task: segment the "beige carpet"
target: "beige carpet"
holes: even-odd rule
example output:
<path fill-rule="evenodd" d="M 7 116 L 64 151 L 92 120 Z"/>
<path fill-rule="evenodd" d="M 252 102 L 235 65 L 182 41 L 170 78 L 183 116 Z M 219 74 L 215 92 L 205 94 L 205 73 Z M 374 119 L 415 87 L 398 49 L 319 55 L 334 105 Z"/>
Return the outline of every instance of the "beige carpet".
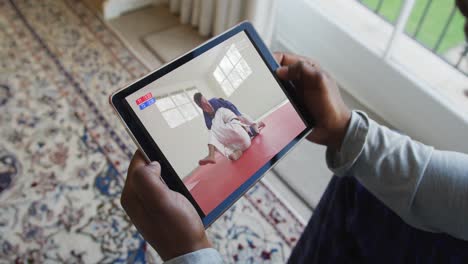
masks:
<path fill-rule="evenodd" d="M 108 96 L 112 91 L 150 71 L 82 1 L 66 0 L 46 0 L 40 1 L 12 0 L 0 2 L 0 232 L 0 262 L 13 263 L 92 263 L 103 262 L 156 263 L 161 262 L 156 254 L 143 240 L 128 220 L 118 202 L 130 156 L 136 148 L 108 104 Z M 219 219 L 208 231 L 210 239 L 228 263 L 284 263 L 304 226 L 267 185 L 260 182 Z"/>

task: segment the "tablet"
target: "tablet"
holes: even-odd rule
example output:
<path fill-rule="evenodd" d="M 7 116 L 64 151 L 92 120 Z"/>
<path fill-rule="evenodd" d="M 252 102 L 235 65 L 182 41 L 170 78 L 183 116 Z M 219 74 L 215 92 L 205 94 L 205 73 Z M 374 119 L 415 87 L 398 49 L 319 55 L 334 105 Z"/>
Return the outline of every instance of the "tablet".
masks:
<path fill-rule="evenodd" d="M 273 57 L 250 23 L 244 22 L 216 37 L 129 85 L 117 91 L 110 96 L 110 101 L 130 135 L 149 161 L 159 161 L 162 169 L 161 177 L 168 187 L 184 195 L 194 205 L 206 228 L 212 223 L 250 188 L 280 159 L 311 130 L 313 123 L 304 110 L 294 92 L 294 88 L 291 83 L 279 81 L 275 74 L 275 70 L 278 66 Z"/>

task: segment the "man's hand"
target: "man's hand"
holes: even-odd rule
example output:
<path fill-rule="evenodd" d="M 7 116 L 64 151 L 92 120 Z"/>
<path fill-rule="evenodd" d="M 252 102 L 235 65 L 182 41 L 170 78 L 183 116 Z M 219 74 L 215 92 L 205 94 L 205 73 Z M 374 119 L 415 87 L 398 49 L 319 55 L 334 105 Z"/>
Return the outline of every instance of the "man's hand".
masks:
<path fill-rule="evenodd" d="M 160 179 L 160 165 L 156 161 L 146 165 L 144 157 L 138 150 L 134 155 L 129 167 L 127 177 L 121 198 L 121 203 L 124 209 L 140 233 L 144 238 L 159 254 L 164 261 L 171 259 L 175 257 L 201 249 L 212 247 L 207 238 L 203 225 L 200 218 L 195 209 L 187 199 L 182 195 L 169 189 Z"/>
<path fill-rule="evenodd" d="M 344 103 L 341 97 L 335 81 L 325 72 L 321 68 L 317 63 L 308 58 L 285 53 L 274 53 L 275 58 L 281 67 L 277 70 L 277 74 L 280 79 L 292 81 L 297 90 L 296 93 L 303 98 L 308 112 L 316 122 L 315 127 L 311 133 L 307 138 L 311 141 L 320 144 L 325 145 L 334 150 L 339 150 L 347 130 L 351 116 L 351 112 Z"/>

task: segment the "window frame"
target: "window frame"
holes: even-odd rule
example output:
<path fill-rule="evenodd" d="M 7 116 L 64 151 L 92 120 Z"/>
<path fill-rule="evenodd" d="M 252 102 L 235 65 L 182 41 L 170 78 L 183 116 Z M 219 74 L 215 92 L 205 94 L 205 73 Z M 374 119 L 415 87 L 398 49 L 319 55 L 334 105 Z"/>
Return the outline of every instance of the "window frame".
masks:
<path fill-rule="evenodd" d="M 187 88 L 156 97 L 156 103 L 155 103 L 164 119 L 170 128 L 175 128 L 197 117 L 201 114 L 201 111 L 194 101 L 190 96 L 189 91 L 196 90 L 194 91 L 199 92 L 197 88 L 195 86 L 188 88 Z M 173 110 L 177 110 L 177 111 L 184 120 L 176 125 L 172 126 L 164 114 L 168 112 Z M 190 105 L 195 108 L 196 115 L 189 119 L 189 117 L 186 117 L 184 113 L 181 109 L 182 106 L 187 106 L 185 105 Z M 163 110 L 161 110 L 157 104 L 159 100 L 164 99 L 164 98 L 168 98 L 172 102 L 174 106 Z M 179 94 L 183 94 L 188 98 L 188 102 L 187 103 L 183 103 L 179 105 L 176 102 L 173 98 L 174 96 Z"/>
<path fill-rule="evenodd" d="M 219 62 L 213 72 L 213 76 L 227 97 L 232 95 L 250 75 L 252 71 L 249 65 L 238 49 L 235 44 L 231 44 L 231 45 Z M 237 68 L 240 64 L 242 60 L 249 69 L 249 73 L 244 77 Z M 239 54 L 239 58 L 234 64 L 230 57 L 229 52 L 233 47 Z M 232 67 L 227 74 L 221 65 L 222 60 L 227 60 L 231 65 Z M 241 81 L 236 87 L 231 80 L 234 72 L 240 77 Z M 232 89 L 232 92 L 230 92 L 222 85 L 226 80 Z M 216 77 L 215 71 L 220 72 L 223 77 L 220 82 Z"/>

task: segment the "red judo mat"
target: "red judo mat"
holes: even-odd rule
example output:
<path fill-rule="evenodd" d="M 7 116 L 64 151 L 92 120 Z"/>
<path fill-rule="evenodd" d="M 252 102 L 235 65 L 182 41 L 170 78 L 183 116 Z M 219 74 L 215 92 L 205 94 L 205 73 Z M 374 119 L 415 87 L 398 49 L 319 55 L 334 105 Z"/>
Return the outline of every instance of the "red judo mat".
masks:
<path fill-rule="evenodd" d="M 274 156 L 305 129 L 305 125 L 300 118 L 291 104 L 287 103 L 276 110 L 267 116 L 262 120 L 266 126 L 259 135 L 252 139 L 252 144 L 237 161 L 231 161 L 219 153 L 216 154 L 216 164 L 210 164 L 198 167 L 188 176 L 183 181 L 205 214 L 209 213 Z"/>

